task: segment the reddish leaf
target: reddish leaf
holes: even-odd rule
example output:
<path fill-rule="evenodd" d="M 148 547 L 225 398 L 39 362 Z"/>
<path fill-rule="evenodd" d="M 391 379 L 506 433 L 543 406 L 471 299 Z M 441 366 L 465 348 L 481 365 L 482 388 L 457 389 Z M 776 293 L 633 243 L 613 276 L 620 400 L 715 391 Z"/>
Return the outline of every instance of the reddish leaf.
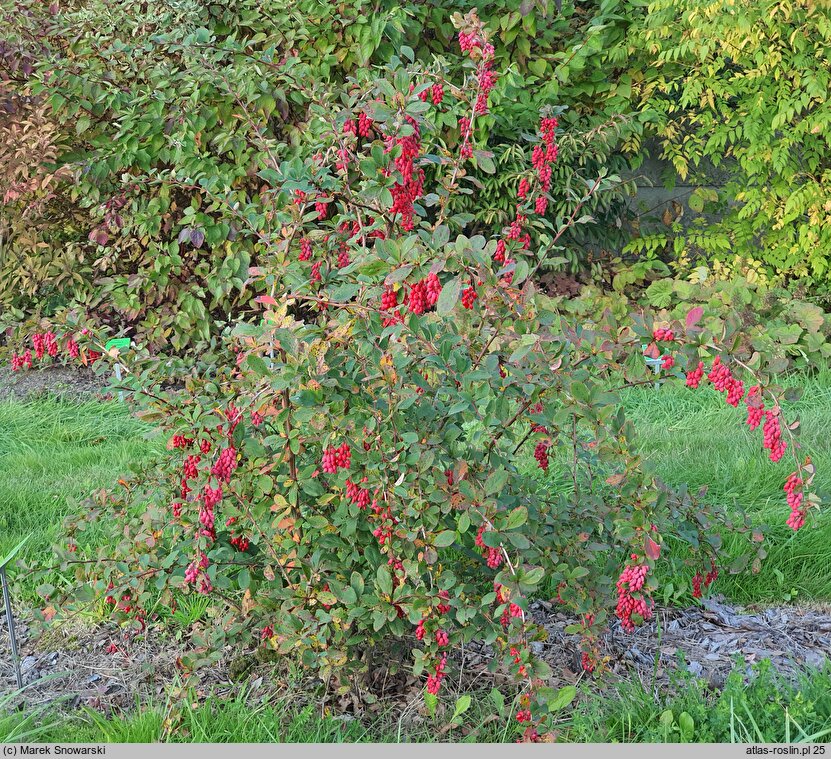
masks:
<path fill-rule="evenodd" d="M 656 359 L 660 357 L 661 353 L 656 344 L 654 342 L 649 345 L 645 351 L 645 355 L 650 358 Z"/>
<path fill-rule="evenodd" d="M 661 549 L 660 545 L 651 539 L 652 538 L 647 537 L 645 543 L 645 553 L 647 557 L 653 560 L 657 560 L 660 556 Z"/>
<path fill-rule="evenodd" d="M 256 302 L 266 305 L 272 306 L 276 306 L 277 302 L 275 298 L 269 295 L 261 295 L 256 298 Z"/>
<path fill-rule="evenodd" d="M 687 329 L 691 329 L 699 322 L 703 315 L 703 308 L 699 306 L 694 308 L 689 311 L 686 317 L 686 325 Z"/>

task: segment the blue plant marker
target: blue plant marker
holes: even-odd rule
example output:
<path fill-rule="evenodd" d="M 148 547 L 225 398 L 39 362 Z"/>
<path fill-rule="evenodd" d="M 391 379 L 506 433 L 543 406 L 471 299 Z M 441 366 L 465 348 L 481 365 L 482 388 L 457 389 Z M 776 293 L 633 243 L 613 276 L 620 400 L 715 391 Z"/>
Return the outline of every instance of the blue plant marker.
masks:
<path fill-rule="evenodd" d="M 642 351 L 647 365 L 651 367 L 656 375 L 660 374 L 662 367 L 662 363 L 663 359 L 661 357 L 653 358 L 646 355 L 648 345 L 642 344 Z M 660 387 L 660 383 L 656 382 L 654 386 L 656 390 Z"/>

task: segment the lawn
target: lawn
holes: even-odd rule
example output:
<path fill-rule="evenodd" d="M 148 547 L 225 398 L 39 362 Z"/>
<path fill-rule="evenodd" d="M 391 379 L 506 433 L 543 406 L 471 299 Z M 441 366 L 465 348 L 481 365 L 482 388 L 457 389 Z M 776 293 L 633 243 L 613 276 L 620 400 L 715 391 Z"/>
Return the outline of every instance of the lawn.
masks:
<path fill-rule="evenodd" d="M 758 437 L 746 428 L 742 411 L 725 406 L 723 398 L 707 387 L 695 392 L 670 385 L 635 389 L 626 394 L 626 404 L 641 433 L 643 448 L 667 482 L 709 487 L 708 500 L 741 507 L 765 528 L 769 557 L 758 574 L 721 575 L 717 590 L 738 603 L 779 603 L 793 599 L 823 603 L 831 602 L 831 519 L 826 511 L 796 534 L 784 525 L 788 511 L 781 488 L 790 469 L 786 459 L 778 465 L 771 464 L 760 449 Z M 0 556 L 26 535 L 31 535 L 23 556 L 32 563 L 49 562 L 49 546 L 61 539 L 61 521 L 94 489 L 110 486 L 162 446 L 147 427 L 130 417 L 125 404 L 39 399 L 24 403 L 0 402 Z M 831 734 L 831 670 L 816 674 L 795 688 L 764 671 L 752 687 L 733 682 L 718 696 L 692 681 L 671 700 L 655 696 L 639 684 L 622 685 L 614 697 L 597 698 L 584 691 L 562 725 L 562 739 L 580 741 L 651 740 L 770 741 L 803 740 Z M 380 716 L 369 722 L 347 722 L 287 703 L 208 702 L 197 707 L 177 706 L 175 736 L 196 741 L 421 741 L 433 739 L 448 719 L 429 720 L 417 728 L 397 724 L 395 715 Z M 152 741 L 169 738 L 165 731 L 171 704 L 148 706 L 124 719 L 106 720 L 92 713 L 62 719 L 0 717 L 0 739 L 67 740 Z M 831 473 L 831 372 L 824 371 L 812 377 L 794 377 L 790 382 L 803 388 L 803 397 L 789 409 L 802 417 L 801 440 L 817 465 L 819 489 L 826 492 Z M 462 727 L 440 733 L 445 740 L 512 740 L 504 731 L 504 721 L 486 722 L 492 710 L 485 696 L 476 696 Z M 694 731 L 688 735 L 689 719 L 679 720 L 682 711 L 691 717 Z M 791 704 L 786 718 L 782 703 Z"/>

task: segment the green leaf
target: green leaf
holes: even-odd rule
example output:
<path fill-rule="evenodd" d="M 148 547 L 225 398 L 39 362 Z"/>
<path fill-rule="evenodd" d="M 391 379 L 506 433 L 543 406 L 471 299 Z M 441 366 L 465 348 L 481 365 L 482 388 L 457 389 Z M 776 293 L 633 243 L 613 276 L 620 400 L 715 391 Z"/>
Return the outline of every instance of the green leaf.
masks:
<path fill-rule="evenodd" d="M 454 721 L 468 710 L 471 704 L 471 696 L 468 694 L 463 694 L 456 702 L 452 721 Z"/>
<path fill-rule="evenodd" d="M 509 473 L 505 468 L 500 467 L 489 475 L 484 485 L 486 494 L 489 495 L 499 494 L 503 489 L 509 478 Z"/>
<path fill-rule="evenodd" d="M 440 315 L 448 315 L 455 307 L 459 300 L 461 289 L 461 279 L 455 278 L 443 285 L 436 307 L 437 311 Z"/>
<path fill-rule="evenodd" d="M 328 591 L 320 591 L 317 595 L 318 601 L 322 604 L 331 605 L 335 605 L 338 600 L 336 596 L 332 593 Z"/>
<path fill-rule="evenodd" d="M 514 529 L 526 523 L 528 516 L 528 509 L 524 506 L 519 506 L 512 510 L 509 516 L 507 527 L 509 529 Z"/>
<path fill-rule="evenodd" d="M 577 690 L 575 686 L 569 685 L 560 689 L 553 698 L 547 701 L 547 705 L 550 712 L 558 711 L 566 707 L 573 701 L 577 694 Z"/>
<path fill-rule="evenodd" d="M 330 291 L 328 291 L 328 298 L 334 302 L 345 302 L 350 300 L 357 294 L 360 289 L 360 284 L 354 283 L 344 283 Z"/>
<path fill-rule="evenodd" d="M 436 547 L 446 547 L 452 545 L 456 539 L 456 533 L 452 530 L 446 530 L 436 535 L 433 544 Z"/>
<path fill-rule="evenodd" d="M 392 578 L 387 566 L 382 565 L 378 567 L 376 574 L 376 584 L 381 594 L 388 596 L 391 596 L 393 591 Z"/>

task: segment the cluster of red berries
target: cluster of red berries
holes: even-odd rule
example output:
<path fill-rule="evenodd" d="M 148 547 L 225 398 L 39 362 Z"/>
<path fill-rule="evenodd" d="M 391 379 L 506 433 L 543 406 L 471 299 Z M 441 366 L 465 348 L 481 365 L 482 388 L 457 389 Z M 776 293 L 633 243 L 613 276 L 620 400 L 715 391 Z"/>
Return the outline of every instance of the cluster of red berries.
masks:
<path fill-rule="evenodd" d="M 750 388 L 745 399 L 745 403 L 747 408 L 747 423 L 752 431 L 758 428 L 765 416 L 765 408 L 761 396 L 761 389 L 758 385 Z"/>
<path fill-rule="evenodd" d="M 439 83 L 434 83 L 431 88 L 426 88 L 419 93 L 419 98 L 425 103 L 430 97 L 433 104 L 436 106 L 440 105 L 444 97 L 444 91 L 443 86 Z"/>
<path fill-rule="evenodd" d="M 502 552 L 498 548 L 487 546 L 483 539 L 483 535 L 486 531 L 486 524 L 479 527 L 475 541 L 476 546 L 481 550 L 486 560 L 487 566 L 492 569 L 496 569 L 502 564 L 503 558 Z"/>
<path fill-rule="evenodd" d="M 763 447 L 770 451 L 769 456 L 770 460 L 775 463 L 781 460 L 787 448 L 787 442 L 782 439 L 781 425 L 780 420 L 780 409 L 776 407 L 765 411 L 765 421 L 763 427 Z"/>
<path fill-rule="evenodd" d="M 519 710 L 516 715 L 516 721 L 519 723 L 531 722 L 532 716 L 530 710 L 526 709 L 522 710 Z"/>
<path fill-rule="evenodd" d="M 532 164 L 536 172 L 540 192 L 535 199 L 534 212 L 539 215 L 545 214 L 547 207 L 547 194 L 550 190 L 552 179 L 552 165 L 558 155 L 558 146 L 555 140 L 555 133 L 558 123 L 556 118 L 542 118 L 540 126 L 541 143 L 536 145 L 532 153 Z M 515 218 L 509 226 L 504 238 L 497 241 L 497 245 L 493 257 L 495 262 L 506 267 L 516 262 L 507 256 L 507 241 L 517 241 L 523 250 L 529 250 L 531 243 L 531 235 L 524 230 L 528 219 L 517 204 Z M 531 193 L 531 185 L 529 180 L 523 176 L 519 183 L 517 193 L 519 200 L 526 200 Z M 510 285 L 513 279 L 513 272 L 508 272 L 502 279 L 504 286 Z"/>
<path fill-rule="evenodd" d="M 298 261 L 306 261 L 311 259 L 313 254 L 311 242 L 308 238 L 303 237 L 300 241 L 300 252 L 298 256 Z"/>
<path fill-rule="evenodd" d="M 208 594 L 212 589 L 212 585 L 207 575 L 206 571 L 209 565 L 208 557 L 204 552 L 200 552 L 199 558 L 192 561 L 186 569 L 184 580 L 185 584 L 195 584 L 199 582 L 197 590 L 201 594 Z"/>
<path fill-rule="evenodd" d="M 513 660 L 514 664 L 518 666 L 518 674 L 522 677 L 527 676 L 527 669 L 523 663 L 521 654 L 517 648 L 512 646 L 510 649 L 510 654 Z"/>
<path fill-rule="evenodd" d="M 274 630 L 272 625 L 265 625 L 260 632 L 260 638 L 262 641 L 266 641 L 274 637 Z"/>
<path fill-rule="evenodd" d="M 25 368 L 31 370 L 34 359 L 41 360 L 45 355 L 54 358 L 58 355 L 60 349 L 57 337 L 51 330 L 44 333 L 36 333 L 32 335 L 32 349 L 28 348 L 21 354 L 14 352 L 11 358 L 11 371 L 18 371 Z M 80 348 L 78 342 L 71 336 L 66 336 L 64 346 L 68 356 L 72 359 L 78 359 L 80 355 Z M 92 363 L 102 356 L 100 352 L 89 350 L 86 355 Z M 85 335 L 89 333 L 88 329 L 84 328 L 81 333 Z"/>
<path fill-rule="evenodd" d="M 389 213 L 393 216 L 400 215 L 399 224 L 404 231 L 411 231 L 414 227 L 414 203 L 423 195 L 424 170 L 415 166 L 415 161 L 419 157 L 421 149 L 420 140 L 420 130 L 417 120 L 407 115 L 405 119 L 411 128 L 411 133 L 405 136 L 388 135 L 385 139 L 385 151 L 390 152 L 397 146 L 401 149 L 394 161 L 395 168 L 401 175 L 402 179 L 391 188 L 393 203 Z"/>
<path fill-rule="evenodd" d="M 534 452 L 534 457 L 537 461 L 539 466 L 543 471 L 547 471 L 549 464 L 549 459 L 548 450 L 550 443 L 546 440 L 541 440 L 536 444 Z"/>
<path fill-rule="evenodd" d="M 349 469 L 351 464 L 351 451 L 348 443 L 344 442 L 340 447 L 329 447 L 324 451 L 322 459 L 322 468 L 325 473 L 336 473 L 339 468 Z"/>
<path fill-rule="evenodd" d="M 475 288 L 471 285 L 464 289 L 461 294 L 461 302 L 464 308 L 468 309 L 472 309 L 474 303 L 478 296 Z"/>
<path fill-rule="evenodd" d="M 718 578 L 718 570 L 714 562 L 711 560 L 711 569 L 703 576 L 699 570 L 693 577 L 692 580 L 693 593 L 692 594 L 694 598 L 702 598 L 702 586 L 706 589 Z"/>
<path fill-rule="evenodd" d="M 382 506 L 377 499 L 373 499 L 371 505 L 371 510 L 378 521 L 378 525 L 373 531 L 373 535 L 381 546 L 390 541 L 392 537 L 394 528 L 398 521 L 392 512 L 392 506 L 386 501 Z"/>
<path fill-rule="evenodd" d="M 190 454 L 185 459 L 183 466 L 183 475 L 186 480 L 194 480 L 198 475 L 198 466 L 201 461 L 201 457 L 196 454 Z"/>
<path fill-rule="evenodd" d="M 451 607 L 448 603 L 442 603 L 449 600 L 449 592 L 445 590 L 440 590 L 438 596 L 441 600 L 437 605 L 437 610 L 439 614 L 444 615 L 449 612 Z"/>
<path fill-rule="evenodd" d="M 522 609 L 517 603 L 510 602 L 503 611 L 500 621 L 503 628 L 507 630 L 510 625 L 512 620 L 518 618 L 523 618 L 523 613 Z"/>
<path fill-rule="evenodd" d="M 437 303 L 442 287 L 437 275 L 431 272 L 427 277 L 418 281 L 410 287 L 407 306 L 411 312 L 417 315 L 421 315 L 431 308 Z"/>
<path fill-rule="evenodd" d="M 616 609 L 616 614 L 624 631 L 633 633 L 635 625 L 631 617 L 636 614 L 644 620 L 650 619 L 652 615 L 652 608 L 643 597 L 634 597 L 633 593 L 638 593 L 643 589 L 649 569 L 647 564 L 636 564 L 625 567 L 616 584 L 618 595 L 618 601 Z M 637 561 L 637 556 L 633 554 L 632 558 Z"/>
<path fill-rule="evenodd" d="M 477 84 L 478 92 L 473 111 L 475 115 L 484 115 L 488 113 L 488 99 L 498 80 L 498 75 L 493 69 L 493 62 L 492 47 L 487 44 L 482 50 L 488 52 L 487 56 L 483 54 L 483 58 L 478 70 L 477 77 Z"/>
<path fill-rule="evenodd" d="M 653 339 L 657 342 L 672 342 L 675 338 L 674 333 L 671 329 L 665 328 L 657 328 L 653 330 Z"/>
<path fill-rule="evenodd" d="M 443 680 L 446 675 L 445 669 L 447 661 L 447 655 L 445 652 L 435 667 L 434 674 L 428 676 L 427 681 L 427 691 L 433 695 L 438 695 Z"/>
<path fill-rule="evenodd" d="M 686 386 L 697 390 L 704 375 L 704 363 L 700 360 L 697 367 L 688 373 L 686 377 Z"/>
<path fill-rule="evenodd" d="M 727 392 L 726 402 L 736 408 L 744 396 L 744 386 L 742 381 L 734 377 L 729 368 L 721 362 L 720 356 L 716 356 L 710 371 L 707 376 L 710 381 L 719 392 Z"/>
<path fill-rule="evenodd" d="M 370 502 L 370 494 L 368 490 L 353 482 L 349 479 L 346 480 L 346 495 L 348 500 L 356 505 L 362 510 L 366 509 Z M 363 477 L 361 481 L 363 483 L 367 482 L 367 478 Z"/>
<path fill-rule="evenodd" d="M 794 472 L 789 475 L 784 487 L 784 490 L 787 495 L 787 503 L 791 510 L 791 514 L 786 522 L 794 531 L 798 530 L 804 525 L 806 512 L 803 506 L 804 498 L 803 485 L 804 483 L 798 472 Z"/>
<path fill-rule="evenodd" d="M 237 467 L 237 452 L 234 446 L 229 446 L 221 451 L 219 456 L 211 469 L 211 473 L 221 482 L 230 482 L 231 476 Z"/>
<path fill-rule="evenodd" d="M 547 199 L 545 195 L 551 189 L 552 175 L 552 165 L 558 157 L 558 146 L 555 140 L 555 133 L 558 123 L 554 117 L 542 118 L 540 126 L 541 143 L 535 146 L 532 152 L 532 165 L 536 171 L 541 190 L 535 201 L 535 212 L 539 215 L 543 215 L 547 208 Z"/>
<path fill-rule="evenodd" d="M 247 551 L 249 547 L 250 543 L 249 538 L 242 536 L 232 536 L 230 539 L 230 544 L 235 547 L 238 551 L 243 553 Z"/>
<path fill-rule="evenodd" d="M 343 126 L 343 131 L 346 135 L 350 133 L 354 135 L 366 138 L 371 137 L 373 128 L 372 125 L 372 120 L 363 112 L 359 114 L 357 122 L 352 119 L 347 119 Z"/>
<path fill-rule="evenodd" d="M 593 655 L 587 652 L 583 652 L 581 658 L 581 666 L 584 671 L 588 673 L 592 673 L 596 667 L 596 661 Z"/>
<path fill-rule="evenodd" d="M 675 361 L 673 356 L 669 355 L 662 356 L 662 361 L 661 368 L 664 370 L 669 370 L 675 365 Z"/>

